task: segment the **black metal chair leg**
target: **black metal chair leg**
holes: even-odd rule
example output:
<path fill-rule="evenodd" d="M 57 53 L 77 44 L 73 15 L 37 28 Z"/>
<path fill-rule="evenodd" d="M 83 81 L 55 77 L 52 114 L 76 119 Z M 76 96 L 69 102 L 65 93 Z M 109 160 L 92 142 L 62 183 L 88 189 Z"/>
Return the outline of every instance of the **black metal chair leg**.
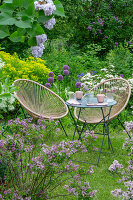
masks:
<path fill-rule="evenodd" d="M 60 119 L 59 120 L 59 121 L 64 132 L 67 137 L 69 136 L 67 134 L 62 123 Z"/>
<path fill-rule="evenodd" d="M 126 132 L 130 139 L 131 139 L 131 137 L 125 127 L 122 123 L 119 118 L 119 116 L 115 119 L 118 119 L 119 122 L 123 128 Z"/>

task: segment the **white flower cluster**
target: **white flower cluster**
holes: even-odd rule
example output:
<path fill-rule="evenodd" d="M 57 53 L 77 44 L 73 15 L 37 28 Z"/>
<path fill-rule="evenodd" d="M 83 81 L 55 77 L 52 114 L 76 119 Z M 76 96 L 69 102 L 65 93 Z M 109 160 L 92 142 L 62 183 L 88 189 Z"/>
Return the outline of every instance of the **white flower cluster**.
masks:
<path fill-rule="evenodd" d="M 35 1 L 34 4 L 36 10 L 43 10 L 46 16 L 48 16 L 52 15 L 55 10 L 56 10 L 56 6 L 54 4 L 52 0 L 48 0 L 42 1 L 44 0 L 38 0 L 40 1 Z"/>
<path fill-rule="evenodd" d="M 49 29 L 50 31 L 52 29 L 56 22 L 55 18 L 53 17 L 44 24 L 45 28 Z"/>
<path fill-rule="evenodd" d="M 42 56 L 43 52 L 43 51 L 45 48 L 43 44 L 47 39 L 47 35 L 45 34 L 40 35 L 36 36 L 37 46 L 31 46 L 31 49 L 33 56 L 37 58 Z"/>

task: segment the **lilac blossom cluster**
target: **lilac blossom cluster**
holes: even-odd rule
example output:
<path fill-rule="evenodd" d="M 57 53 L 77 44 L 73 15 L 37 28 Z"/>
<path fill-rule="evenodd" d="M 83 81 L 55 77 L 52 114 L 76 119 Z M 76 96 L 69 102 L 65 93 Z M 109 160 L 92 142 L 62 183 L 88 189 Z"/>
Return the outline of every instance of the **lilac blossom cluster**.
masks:
<path fill-rule="evenodd" d="M 13 133 L 12 136 L 8 135 L 3 139 L 0 140 L 0 155 L 5 161 L 9 169 L 8 178 L 15 174 L 14 178 L 10 183 L 10 184 L 3 187 L 0 186 L 1 191 L 0 198 L 3 199 L 14 199 L 29 200 L 36 196 L 36 198 L 43 199 L 54 198 L 51 193 L 54 189 L 56 190 L 57 186 L 61 186 L 61 189 L 66 180 L 72 180 L 67 189 L 68 193 L 67 195 L 72 194 L 77 196 L 82 195 L 83 198 L 90 196 L 91 197 L 95 196 L 96 190 L 92 191 L 90 187 L 89 183 L 83 181 L 82 175 L 90 174 L 90 175 L 94 172 L 92 166 L 88 171 L 81 174 L 77 174 L 77 171 L 81 172 L 79 165 L 74 163 L 71 159 L 72 155 L 78 152 L 88 152 L 85 146 L 80 140 L 70 141 L 63 141 L 50 146 L 49 146 L 43 142 L 46 141 L 47 135 L 45 135 L 47 128 L 52 129 L 56 130 L 55 127 L 51 127 L 51 123 L 57 126 L 59 121 L 54 122 L 52 119 L 46 126 L 46 122 L 41 118 L 39 119 L 37 124 L 34 124 L 32 117 L 21 121 L 18 117 L 16 120 L 12 120 L 8 121 L 8 126 L 12 129 Z M 24 195 L 22 195 L 22 187 L 23 189 Z M 75 184 L 72 187 L 72 181 Z M 66 177 L 67 172 L 67 179 L 63 179 Z M 63 181 L 60 181 L 61 176 Z M 49 183 L 49 178 L 52 182 Z M 47 182 L 49 185 L 44 184 Z M 15 185 L 17 184 L 17 190 Z M 52 72 L 50 75 L 53 76 Z"/>
<path fill-rule="evenodd" d="M 50 30 L 53 28 L 56 23 L 56 21 L 54 17 L 53 17 L 44 24 L 45 28 L 49 29 Z"/>
<path fill-rule="evenodd" d="M 123 167 L 123 165 L 122 164 L 118 164 L 120 163 L 116 160 L 114 160 L 113 163 L 109 168 L 110 171 L 112 172 L 117 170 L 118 169 L 122 169 Z"/>
<path fill-rule="evenodd" d="M 52 0 L 48 0 L 42 1 L 44 0 L 38 0 L 40 1 L 35 1 L 34 4 L 36 10 L 43 10 L 46 16 L 48 16 L 52 15 L 55 10 L 56 10 L 56 6 L 54 4 Z"/>
<path fill-rule="evenodd" d="M 47 39 L 47 35 L 45 34 L 41 34 L 43 35 L 38 35 L 36 36 L 37 46 L 31 46 L 31 49 L 33 56 L 37 58 L 42 56 L 43 52 L 43 51 L 45 48 L 43 44 Z"/>
<path fill-rule="evenodd" d="M 116 197 L 122 198 L 124 200 L 129 199 L 133 199 L 133 183 L 132 179 L 133 169 L 133 161 L 132 157 L 133 153 L 133 133 L 132 135 L 133 127 L 133 122 L 131 121 L 129 122 L 125 122 L 126 130 L 127 131 L 128 131 L 130 135 L 131 132 L 131 138 L 125 139 L 127 141 L 123 144 L 123 148 L 126 148 L 129 153 L 128 156 L 130 156 L 131 159 L 128 161 L 128 165 L 127 167 L 122 169 L 120 173 L 121 177 L 118 182 L 120 183 L 123 182 L 126 187 L 126 191 L 124 191 L 121 189 L 116 189 L 113 191 L 111 191 L 112 195 Z M 118 161 L 114 161 L 116 162 L 112 164 L 109 169 L 112 171 L 116 170 L 118 168 L 122 168 Z"/>

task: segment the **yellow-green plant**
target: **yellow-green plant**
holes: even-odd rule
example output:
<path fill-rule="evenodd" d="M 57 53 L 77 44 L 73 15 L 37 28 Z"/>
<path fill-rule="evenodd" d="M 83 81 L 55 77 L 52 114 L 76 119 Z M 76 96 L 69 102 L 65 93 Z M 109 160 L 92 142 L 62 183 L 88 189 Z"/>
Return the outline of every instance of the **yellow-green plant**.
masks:
<path fill-rule="evenodd" d="M 36 81 L 42 84 L 43 84 L 47 81 L 48 75 L 48 73 L 51 71 L 45 65 L 45 61 L 39 58 L 30 57 L 24 60 L 20 60 L 15 52 L 14 55 L 10 55 L 10 54 L 3 51 L 0 51 L 0 57 L 4 63 L 4 65 L 2 68 L 2 72 L 3 76 L 6 75 L 13 81 L 17 79 L 23 78 L 24 79 L 28 79 Z"/>

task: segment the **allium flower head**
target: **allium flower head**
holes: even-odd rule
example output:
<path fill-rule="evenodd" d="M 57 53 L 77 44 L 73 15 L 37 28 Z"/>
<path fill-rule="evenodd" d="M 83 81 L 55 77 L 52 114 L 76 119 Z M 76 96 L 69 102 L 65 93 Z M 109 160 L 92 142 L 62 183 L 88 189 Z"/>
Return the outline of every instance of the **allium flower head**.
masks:
<path fill-rule="evenodd" d="M 68 70 L 64 70 L 63 73 L 64 75 L 68 75 L 69 73 L 69 71 Z"/>
<path fill-rule="evenodd" d="M 68 65 L 64 65 L 63 68 L 63 70 L 69 70 L 69 66 Z"/>
<path fill-rule="evenodd" d="M 45 87 L 50 88 L 51 88 L 51 84 L 50 83 L 46 83 L 45 86 Z"/>
<path fill-rule="evenodd" d="M 125 76 L 122 74 L 120 74 L 120 77 L 123 78 Z"/>
<path fill-rule="evenodd" d="M 118 44 L 119 43 L 115 42 L 115 46 L 118 46 Z"/>
<path fill-rule="evenodd" d="M 50 30 L 53 28 L 56 23 L 56 21 L 54 17 L 52 18 L 45 23 L 44 26 L 46 28 Z"/>
<path fill-rule="evenodd" d="M 81 82 L 77 82 L 75 85 L 76 88 L 80 88 L 81 86 Z"/>
<path fill-rule="evenodd" d="M 50 77 L 54 77 L 54 72 L 50 71 L 52 72 L 49 72 L 48 76 Z"/>
<path fill-rule="evenodd" d="M 54 82 L 54 78 L 53 77 L 49 77 L 48 80 L 49 83 L 53 83 Z"/>
<path fill-rule="evenodd" d="M 62 81 L 63 80 L 63 76 L 62 75 L 58 75 L 57 78 L 57 80 Z"/>
<path fill-rule="evenodd" d="M 36 37 L 38 47 L 41 43 L 44 43 L 47 39 L 47 35 L 45 34 L 41 34 L 43 35 L 37 35 Z"/>

